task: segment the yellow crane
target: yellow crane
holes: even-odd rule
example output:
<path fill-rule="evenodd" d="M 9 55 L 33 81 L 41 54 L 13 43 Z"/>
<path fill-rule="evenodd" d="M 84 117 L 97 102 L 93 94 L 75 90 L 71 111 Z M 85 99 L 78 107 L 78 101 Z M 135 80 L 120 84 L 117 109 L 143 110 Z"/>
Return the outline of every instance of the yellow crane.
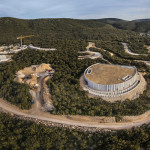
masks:
<path fill-rule="evenodd" d="M 23 36 L 22 35 L 19 37 L 16 38 L 19 39 L 20 39 L 21 43 L 21 49 L 22 47 L 22 39 L 27 37 L 31 37 L 35 35 L 31 35 Z"/>

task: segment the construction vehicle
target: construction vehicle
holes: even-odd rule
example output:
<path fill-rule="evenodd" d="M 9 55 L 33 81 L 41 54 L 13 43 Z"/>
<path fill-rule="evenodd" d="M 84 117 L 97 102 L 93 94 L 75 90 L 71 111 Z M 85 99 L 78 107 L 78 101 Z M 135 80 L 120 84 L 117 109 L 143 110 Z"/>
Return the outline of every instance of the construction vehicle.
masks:
<path fill-rule="evenodd" d="M 23 36 L 22 35 L 19 37 L 16 38 L 19 39 L 20 39 L 21 43 L 21 49 L 22 47 L 22 39 L 27 37 L 31 37 L 35 35 L 31 35 Z"/>

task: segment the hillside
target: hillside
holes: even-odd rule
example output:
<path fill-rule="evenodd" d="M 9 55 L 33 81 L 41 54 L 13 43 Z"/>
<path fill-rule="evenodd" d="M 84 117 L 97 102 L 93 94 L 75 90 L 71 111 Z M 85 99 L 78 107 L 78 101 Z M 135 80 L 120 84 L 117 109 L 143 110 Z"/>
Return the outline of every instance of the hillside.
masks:
<path fill-rule="evenodd" d="M 146 32 L 150 31 L 150 21 L 138 22 L 130 21 L 126 21 L 128 22 L 118 22 L 113 24 L 114 27 L 127 30 L 131 30 L 137 32 Z"/>
<path fill-rule="evenodd" d="M 5 18 L 0 18 L 0 44 L 4 44 L 17 43 L 18 41 L 15 37 L 22 35 L 34 34 L 35 36 L 36 37 L 32 38 L 25 39 L 27 44 L 34 43 L 35 45 L 39 45 L 43 44 L 47 47 L 46 43 L 51 40 L 58 40 L 62 39 L 73 40 L 81 40 L 79 39 L 88 40 L 103 40 L 105 41 L 125 39 L 125 41 L 128 37 L 136 35 L 135 34 L 135 33 L 130 31 L 142 32 L 146 32 L 150 31 L 150 21 L 144 21 L 146 20 L 140 21 L 127 21 L 115 18 L 98 19 L 90 20 L 65 19 L 40 19 L 28 20 L 12 18 L 8 17 L 3 17 Z"/>
<path fill-rule="evenodd" d="M 137 22 L 141 22 L 150 21 L 150 19 L 135 19 L 137 20 L 133 20 L 131 21 Z"/>
<path fill-rule="evenodd" d="M 150 19 L 140 19 L 131 21 L 127 21 L 115 18 L 107 18 L 103 19 L 96 19 L 92 21 L 100 22 L 112 25 L 114 27 L 125 30 L 131 30 L 137 32 L 146 32 L 150 31 Z"/>
<path fill-rule="evenodd" d="M 12 57 L 13 61 L 0 64 L 0 97 L 21 109 L 29 109 L 33 106 L 35 106 L 40 99 L 36 100 L 31 97 L 31 88 L 25 84 L 20 84 L 14 81 L 16 72 L 32 65 L 35 65 L 43 63 L 50 64 L 55 70 L 55 74 L 47 83 L 51 97 L 55 109 L 50 113 L 53 115 L 61 115 L 61 122 L 62 120 L 62 115 L 66 115 L 66 117 L 72 119 L 69 115 L 80 116 L 81 115 L 93 117 L 93 121 L 96 119 L 92 116 L 103 116 L 114 117 L 115 121 L 119 123 L 124 116 L 134 116 L 142 114 L 149 110 L 150 110 L 150 95 L 149 91 L 150 87 L 150 69 L 146 64 L 133 60 L 150 60 L 150 56 L 132 56 L 126 53 L 122 44 L 121 41 L 128 43 L 132 52 L 142 53 L 145 52 L 144 45 L 150 45 L 150 38 L 140 36 L 134 32 L 130 31 L 135 27 L 133 22 L 133 26 L 128 25 L 126 28 L 130 28 L 130 30 L 124 30 L 116 28 L 114 24 L 128 22 L 116 19 L 103 20 L 103 22 L 91 20 L 61 19 L 43 19 L 27 20 L 11 18 L 0 18 L 0 44 L 20 43 L 15 37 L 22 35 L 34 34 L 36 37 L 26 38 L 23 42 L 23 44 L 28 44 L 32 43 L 41 47 L 53 47 L 59 49 L 55 51 L 41 51 L 28 49 L 15 54 Z M 20 120 L 22 118 L 12 113 L 11 116 L 1 113 L 0 114 L 0 149 L 29 149 L 33 150 L 38 149 L 88 149 L 102 149 L 109 150 L 113 149 L 117 150 L 130 149 L 128 150 L 139 149 L 150 149 L 150 124 L 134 128 L 130 130 L 126 130 L 115 132 L 106 128 L 97 132 L 82 132 L 80 125 L 78 129 L 71 127 L 66 129 L 65 125 L 56 127 L 54 123 L 48 122 L 50 126 L 47 126 L 40 123 L 38 119 L 36 120 L 38 123 L 27 120 Z M 99 97 L 96 98 L 88 97 L 88 93 L 81 89 L 79 79 L 87 67 L 97 63 L 108 63 L 104 60 L 99 58 L 97 59 L 88 59 L 78 60 L 79 55 L 78 51 L 85 51 L 87 44 L 89 40 L 95 43 L 98 48 L 92 49 L 91 50 L 101 53 L 103 57 L 113 64 L 127 65 L 136 66 L 139 72 L 142 72 L 147 83 L 147 88 L 141 96 L 133 101 L 127 100 L 123 102 L 119 101 L 112 103 L 104 101 Z M 0 111 L 5 110 L 2 102 Z M 32 113 L 37 114 L 38 109 Z M 109 55 L 111 51 L 114 55 Z M 140 121 L 136 124 L 140 125 Z M 138 30 L 141 30 L 140 25 Z M 40 94 L 34 94 L 38 96 Z"/>
<path fill-rule="evenodd" d="M 93 21 L 100 22 L 108 24 L 114 24 L 112 23 L 127 21 L 125 20 L 124 20 L 116 18 L 104 18 L 102 19 L 92 19 Z"/>

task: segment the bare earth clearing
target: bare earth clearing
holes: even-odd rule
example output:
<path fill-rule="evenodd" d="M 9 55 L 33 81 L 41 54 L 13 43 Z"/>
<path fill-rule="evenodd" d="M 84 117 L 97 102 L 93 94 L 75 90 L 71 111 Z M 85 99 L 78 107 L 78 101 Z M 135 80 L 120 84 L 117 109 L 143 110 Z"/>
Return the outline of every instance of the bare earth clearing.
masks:
<path fill-rule="evenodd" d="M 144 46 L 148 49 L 148 53 L 150 53 L 150 45 L 146 45 Z"/>
<path fill-rule="evenodd" d="M 24 83 L 29 85 L 31 87 L 30 94 L 31 94 L 34 101 L 37 101 L 38 98 L 38 100 L 43 106 L 43 111 L 49 111 L 53 110 L 53 106 L 52 101 L 50 98 L 50 96 L 49 92 L 47 88 L 45 88 L 43 87 L 47 85 L 46 84 L 45 82 L 53 75 L 54 71 L 51 67 L 50 64 L 44 64 L 44 63 L 40 65 L 34 65 L 30 67 L 27 67 L 22 70 L 18 71 L 16 74 L 16 78 L 14 80 L 20 83 Z M 39 107 L 40 104 L 37 103 Z M 45 80 L 44 81 L 44 82 L 41 81 Z"/>

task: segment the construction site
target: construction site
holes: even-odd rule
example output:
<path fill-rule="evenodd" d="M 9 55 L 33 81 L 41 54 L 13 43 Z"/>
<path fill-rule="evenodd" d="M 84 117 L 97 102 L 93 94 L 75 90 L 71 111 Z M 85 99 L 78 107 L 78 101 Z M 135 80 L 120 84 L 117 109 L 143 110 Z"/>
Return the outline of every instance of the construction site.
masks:
<path fill-rule="evenodd" d="M 5 62 L 11 61 L 11 59 L 12 55 L 21 51 L 28 49 L 34 50 L 47 51 L 54 51 L 58 49 L 54 48 L 45 48 L 37 47 L 31 44 L 27 45 L 23 45 L 23 39 L 25 38 L 32 37 L 35 35 L 31 35 L 23 36 L 22 35 L 16 38 L 19 40 L 20 40 L 20 45 L 19 43 L 15 44 L 11 44 L 7 46 L 8 45 L 4 45 L 0 46 L 0 63 Z"/>
<path fill-rule="evenodd" d="M 33 98 L 32 102 L 36 101 L 34 99 L 39 99 L 39 103 L 44 111 L 50 111 L 54 108 L 53 107 L 52 101 L 50 97 L 49 91 L 47 91 L 45 87 L 43 87 L 47 85 L 43 84 L 43 80 L 47 80 L 53 77 L 54 72 L 56 72 L 52 68 L 50 64 L 46 64 L 42 63 L 44 64 L 29 66 L 31 67 L 27 67 L 22 70 L 18 71 L 16 74 L 16 78 L 13 80 L 20 83 L 28 84 L 29 85 L 31 89 L 30 90 L 30 94 L 31 94 Z"/>

